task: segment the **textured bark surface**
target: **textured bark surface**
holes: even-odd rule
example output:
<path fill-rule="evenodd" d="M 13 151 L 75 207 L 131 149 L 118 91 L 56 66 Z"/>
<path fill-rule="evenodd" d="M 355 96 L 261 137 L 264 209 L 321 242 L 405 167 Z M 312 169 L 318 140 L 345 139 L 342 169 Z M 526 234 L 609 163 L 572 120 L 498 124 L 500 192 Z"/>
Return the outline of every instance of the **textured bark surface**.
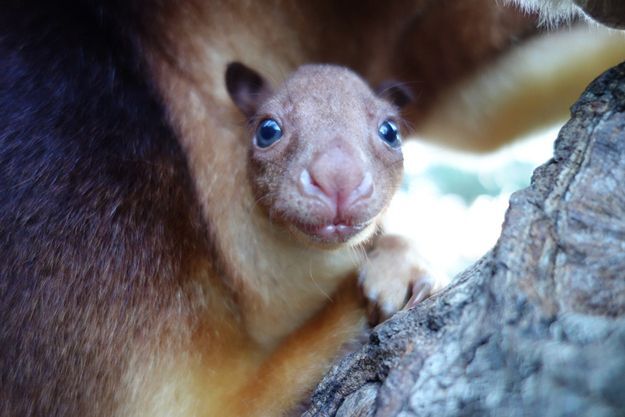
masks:
<path fill-rule="evenodd" d="M 458 277 L 449 289 L 409 311 L 401 313 L 375 329 L 367 345 L 342 360 L 321 383 L 305 416 L 438 416 L 625 416 L 625 63 L 597 78 L 572 108 L 572 118 L 559 134 L 553 158 L 534 172 L 531 187 L 513 194 L 500 239 L 491 252 Z"/>

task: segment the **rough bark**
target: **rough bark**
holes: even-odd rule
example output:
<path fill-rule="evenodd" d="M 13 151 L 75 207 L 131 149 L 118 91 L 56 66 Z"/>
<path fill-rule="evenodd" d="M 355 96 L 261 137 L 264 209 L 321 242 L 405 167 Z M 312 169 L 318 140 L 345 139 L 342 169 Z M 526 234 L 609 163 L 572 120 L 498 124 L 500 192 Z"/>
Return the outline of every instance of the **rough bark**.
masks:
<path fill-rule="evenodd" d="M 402 416 L 625 416 L 625 63 L 605 73 L 592 84 L 572 108 L 572 118 L 561 131 L 555 145 L 554 157 L 535 171 L 531 186 L 512 195 L 501 237 L 495 247 L 471 268 L 459 276 L 447 290 L 376 328 L 365 347 L 341 360 L 321 383 L 305 416 Z"/>

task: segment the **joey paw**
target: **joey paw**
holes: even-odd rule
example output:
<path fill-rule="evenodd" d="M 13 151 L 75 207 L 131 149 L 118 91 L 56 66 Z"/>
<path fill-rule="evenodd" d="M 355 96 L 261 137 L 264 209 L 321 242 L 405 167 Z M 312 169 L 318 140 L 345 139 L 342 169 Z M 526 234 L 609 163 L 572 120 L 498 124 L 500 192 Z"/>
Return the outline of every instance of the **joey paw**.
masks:
<path fill-rule="evenodd" d="M 424 270 L 415 249 L 407 239 L 396 235 L 385 235 L 380 237 L 373 251 L 368 254 L 368 258 L 361 269 L 359 276 L 359 283 L 367 303 L 367 312 L 369 323 L 374 325 L 386 320 L 395 313 L 403 308 L 409 308 L 426 299 L 439 287 L 435 279 Z"/>

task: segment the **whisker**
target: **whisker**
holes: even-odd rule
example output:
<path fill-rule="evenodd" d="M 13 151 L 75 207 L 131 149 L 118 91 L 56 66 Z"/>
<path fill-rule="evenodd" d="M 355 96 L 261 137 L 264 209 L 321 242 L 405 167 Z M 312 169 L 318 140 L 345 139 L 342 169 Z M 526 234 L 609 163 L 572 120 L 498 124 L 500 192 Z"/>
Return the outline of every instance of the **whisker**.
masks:
<path fill-rule="evenodd" d="M 327 300 L 332 301 L 331 297 L 327 292 L 323 290 L 316 280 L 312 272 L 312 260 L 310 260 L 308 265 L 309 267 L 309 274 L 308 274 L 311 281 L 314 285 L 323 295 Z"/>

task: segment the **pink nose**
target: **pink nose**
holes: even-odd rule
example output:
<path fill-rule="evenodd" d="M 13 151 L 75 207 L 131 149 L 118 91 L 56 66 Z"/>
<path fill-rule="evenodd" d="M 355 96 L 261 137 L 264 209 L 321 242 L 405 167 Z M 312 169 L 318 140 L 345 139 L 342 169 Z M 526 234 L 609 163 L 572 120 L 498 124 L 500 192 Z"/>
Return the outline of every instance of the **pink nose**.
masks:
<path fill-rule="evenodd" d="M 309 168 L 304 170 L 300 176 L 300 186 L 304 194 L 318 198 L 324 202 L 336 217 L 342 217 L 349 214 L 350 209 L 358 202 L 368 199 L 373 191 L 373 182 L 371 174 L 363 168 L 363 163 L 357 158 L 339 146 L 335 146 L 317 155 L 313 160 Z"/>

